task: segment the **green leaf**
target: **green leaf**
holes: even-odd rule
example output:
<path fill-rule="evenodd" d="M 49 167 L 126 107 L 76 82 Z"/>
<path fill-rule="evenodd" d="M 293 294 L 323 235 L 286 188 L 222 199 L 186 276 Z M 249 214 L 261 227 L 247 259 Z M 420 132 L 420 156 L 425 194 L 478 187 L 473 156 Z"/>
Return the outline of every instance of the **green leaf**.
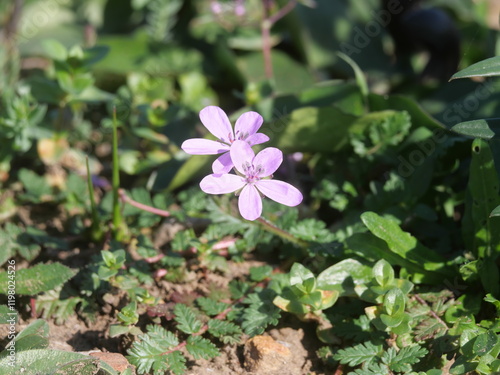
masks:
<path fill-rule="evenodd" d="M 373 270 L 373 275 L 379 285 L 383 287 L 392 284 L 394 280 L 394 271 L 392 267 L 388 262 L 383 259 L 381 259 L 374 265 Z"/>
<path fill-rule="evenodd" d="M 500 137 L 500 118 L 491 118 L 489 119 L 481 119 L 468 121 L 459 123 L 449 129 L 455 132 L 466 136 L 488 140 Z"/>
<path fill-rule="evenodd" d="M 496 56 L 478 62 L 456 73 L 452 76 L 450 80 L 458 79 L 462 78 L 479 77 L 485 77 L 496 76 L 500 75 L 500 56 Z"/>
<path fill-rule="evenodd" d="M 282 118 L 262 129 L 271 139 L 271 145 L 282 149 L 285 153 L 298 152 L 319 152 L 332 153 L 338 151 L 349 144 L 349 128 L 355 120 L 355 116 L 347 114 L 336 108 L 332 107 L 303 107 L 293 111 L 287 116 Z"/>
<path fill-rule="evenodd" d="M 7 221 L 4 228 L 0 230 L 0 242 L 2 245 L 2 251 L 0 253 L 0 265 L 2 265 L 17 254 L 30 261 L 37 257 L 41 250 L 41 246 L 28 235 L 25 229 Z"/>
<path fill-rule="evenodd" d="M 299 263 L 294 263 L 291 268 L 289 275 L 290 279 L 290 285 L 302 285 L 306 280 L 311 279 L 315 280 L 315 277 L 313 273 L 301 264 Z"/>
<path fill-rule="evenodd" d="M 175 321 L 178 323 L 177 328 L 182 331 L 189 334 L 193 334 L 198 332 L 201 328 L 203 324 L 196 316 L 194 312 L 187 306 L 179 303 L 174 306 Z"/>
<path fill-rule="evenodd" d="M 196 299 L 196 302 L 207 315 L 212 316 L 218 315 L 229 307 L 229 304 L 222 302 L 216 301 L 210 298 L 204 297 L 200 297 Z"/>
<path fill-rule="evenodd" d="M 452 277 L 456 274 L 451 268 L 447 267 L 443 258 L 417 241 L 417 239 L 408 233 L 403 231 L 395 221 L 384 218 L 372 212 L 365 212 L 360 216 L 363 222 L 374 235 L 384 240 L 392 251 L 403 258 L 425 269 L 424 276 L 430 282 L 442 282 L 443 276 L 448 277 Z"/>
<path fill-rule="evenodd" d="M 483 356 L 489 353 L 499 342 L 499 338 L 497 334 L 491 330 L 490 330 L 477 336 L 476 340 L 474 342 L 473 347 L 473 351 L 475 355 L 479 356 Z"/>
<path fill-rule="evenodd" d="M 385 294 L 384 299 L 383 305 L 385 309 L 389 315 L 395 315 L 404 312 L 405 306 L 405 296 L 401 290 L 397 288 L 394 288 Z"/>
<path fill-rule="evenodd" d="M 34 203 L 39 203 L 45 200 L 49 199 L 52 194 L 52 189 L 49 185 L 44 177 L 38 175 L 34 172 L 30 170 L 22 168 L 19 172 L 18 177 L 21 182 L 26 190 L 26 194 L 21 194 L 20 198 L 30 201 Z"/>
<path fill-rule="evenodd" d="M 427 113 L 417 102 L 409 97 L 401 95 L 382 95 L 371 93 L 368 95 L 370 111 L 373 112 L 387 110 L 404 111 L 408 112 L 411 118 L 412 124 L 418 124 L 418 126 L 423 126 L 429 129 L 442 131 L 443 133 L 446 131 L 446 127 Z"/>
<path fill-rule="evenodd" d="M 250 276 L 251 280 L 256 282 L 260 282 L 264 280 L 272 275 L 273 267 L 268 265 L 264 265 L 264 266 L 255 267 L 251 267 L 250 270 Z"/>
<path fill-rule="evenodd" d="M 51 264 L 39 264 L 27 269 L 20 269 L 16 271 L 16 294 L 23 295 L 33 296 L 41 292 L 45 292 L 53 289 L 63 284 L 75 275 L 75 271 L 59 263 L 53 263 Z M 8 278 L 8 272 L 0 272 L 0 294 L 7 294 Z"/>
<path fill-rule="evenodd" d="M 357 255 L 371 261 L 375 261 L 379 259 L 385 259 L 392 265 L 398 265 L 404 267 L 413 273 L 416 272 L 423 273 L 425 271 L 421 265 L 418 265 L 391 251 L 386 242 L 370 233 L 356 233 L 348 238 L 346 242 L 349 248 Z M 372 271 L 370 268 L 370 279 L 372 276 Z"/>
<path fill-rule="evenodd" d="M 279 50 L 273 49 L 271 58 L 274 74 L 275 94 L 292 93 L 299 92 L 313 85 L 314 81 L 312 74 L 307 70 L 303 64 L 299 64 L 288 55 Z M 260 82 L 266 80 L 265 67 L 262 53 L 256 52 L 243 55 L 237 59 L 236 64 L 247 80 L 249 82 Z"/>
<path fill-rule="evenodd" d="M 413 345 L 411 346 L 406 346 L 402 348 L 396 353 L 395 348 L 389 348 L 387 352 L 382 356 L 382 362 L 387 365 L 388 365 L 391 370 L 398 372 L 407 372 L 411 371 L 411 365 L 418 363 L 422 357 L 428 354 L 428 350 L 418 345 Z"/>
<path fill-rule="evenodd" d="M 66 60 L 68 56 L 68 52 L 65 46 L 58 41 L 54 39 L 45 39 L 43 40 L 42 41 L 42 46 L 45 51 L 51 59 L 60 61 L 64 61 Z"/>
<path fill-rule="evenodd" d="M 180 375 L 184 374 L 187 369 L 185 365 L 186 359 L 183 354 L 179 351 L 174 351 L 174 352 L 167 354 L 164 359 L 166 364 L 171 371 L 176 375 Z M 163 367 L 163 363 L 156 363 L 157 367 L 153 366 L 154 370 L 161 370 Z"/>
<path fill-rule="evenodd" d="M 500 219 L 496 217 L 490 217 L 491 212 L 500 204 L 499 189 L 499 178 L 494 163 L 493 156 L 488 143 L 479 139 L 475 139 L 472 144 L 472 160 L 470 166 L 470 171 L 465 204 L 464 225 L 470 222 L 472 225 L 464 227 L 464 238 L 467 246 L 477 257 L 482 258 L 491 256 L 500 250 L 500 231 L 496 230 L 500 222 Z"/>
<path fill-rule="evenodd" d="M 78 353 L 47 349 L 36 349 L 23 351 L 16 353 L 16 366 L 12 367 L 9 364 L 9 357 L 5 357 L 0 360 L 0 372 L 3 374 L 19 374 L 28 375 L 51 374 L 71 375 L 75 374 L 84 375 L 95 375 L 99 369 L 101 363 L 98 359 Z M 116 372 L 108 372 L 108 374 L 116 375 Z"/>
<path fill-rule="evenodd" d="M 45 320 L 41 319 L 37 319 L 22 330 L 15 338 L 15 342 L 16 352 L 25 351 L 25 350 L 42 349 L 46 348 L 49 344 L 49 326 Z"/>
<path fill-rule="evenodd" d="M 174 368 L 178 369 L 183 366 L 185 359 L 179 351 L 175 351 L 166 355 L 163 354 L 179 344 L 177 337 L 172 333 L 157 325 L 147 325 L 147 334 L 138 336 L 141 341 L 135 341 L 132 346 L 127 352 L 129 362 L 137 367 L 137 371 L 141 374 L 150 372 L 151 369 L 159 370 L 162 369 L 166 371 L 170 367 L 175 373 Z"/>
<path fill-rule="evenodd" d="M 231 322 L 216 319 L 212 319 L 208 321 L 208 332 L 212 335 L 219 338 L 223 343 L 235 345 L 235 344 L 239 343 L 241 337 L 242 331 L 239 326 Z"/>
<path fill-rule="evenodd" d="M 196 359 L 202 358 L 205 359 L 210 359 L 220 354 L 216 346 L 208 340 L 200 336 L 190 336 L 187 340 L 186 348 L 191 355 Z"/>
<path fill-rule="evenodd" d="M 360 284 L 364 284 L 368 282 L 372 279 L 372 271 L 370 267 L 354 259 L 345 259 L 329 267 L 320 273 L 317 277 L 317 288 L 323 290 L 335 290 L 340 292 L 342 296 L 355 295 L 354 286 Z"/>
<path fill-rule="evenodd" d="M 13 317 L 16 319 L 14 320 L 17 324 L 18 315 L 17 317 L 18 313 L 14 310 L 15 311 L 11 311 L 7 305 L 0 305 L 0 324 L 7 324 L 11 321 L 7 320 Z M 13 314 L 12 316 L 8 314 Z"/>
<path fill-rule="evenodd" d="M 350 66 L 353 70 L 355 74 L 355 76 L 356 82 L 363 96 L 367 96 L 369 91 L 368 86 L 365 75 L 357 63 L 351 58 L 347 55 L 341 52 L 337 52 L 337 55 L 343 60 L 350 65 Z"/>
<path fill-rule="evenodd" d="M 268 325 L 277 325 L 280 317 L 280 309 L 273 304 L 273 299 L 277 296 L 275 292 L 269 289 L 265 289 L 258 293 L 251 293 L 244 302 L 250 304 L 250 306 L 244 310 L 243 317 L 242 327 L 245 333 L 251 336 L 262 334 Z"/>
<path fill-rule="evenodd" d="M 383 347 L 382 345 L 376 345 L 369 341 L 358 344 L 349 348 L 341 349 L 333 356 L 335 360 L 337 360 L 342 364 L 346 364 L 352 367 L 371 361 L 382 353 Z"/>

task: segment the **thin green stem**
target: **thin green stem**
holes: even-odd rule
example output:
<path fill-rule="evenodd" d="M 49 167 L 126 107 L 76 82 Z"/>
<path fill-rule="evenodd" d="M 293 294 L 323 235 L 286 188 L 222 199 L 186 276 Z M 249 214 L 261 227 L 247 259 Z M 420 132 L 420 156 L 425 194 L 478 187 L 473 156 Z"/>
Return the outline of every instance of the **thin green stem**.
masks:
<path fill-rule="evenodd" d="M 296 237 L 290 233 L 276 226 L 260 216 L 257 220 L 263 227 L 263 228 L 272 233 L 277 235 L 285 240 L 293 243 L 304 249 L 309 248 L 309 243 L 303 240 Z"/>
<path fill-rule="evenodd" d="M 116 107 L 113 110 L 113 133 L 112 146 L 112 193 L 113 199 L 112 214 L 112 218 L 113 230 L 116 237 L 121 237 L 122 218 L 119 201 L 119 188 L 120 184 L 119 171 L 118 146 L 117 124 L 116 117 Z"/>
<path fill-rule="evenodd" d="M 91 208 L 91 215 L 92 219 L 91 230 L 91 235 L 94 239 L 98 240 L 102 238 L 102 232 L 100 223 L 100 219 L 98 214 L 97 207 L 95 200 L 95 196 L 91 176 L 88 157 L 86 158 L 87 180 L 88 188 L 90 200 Z"/>

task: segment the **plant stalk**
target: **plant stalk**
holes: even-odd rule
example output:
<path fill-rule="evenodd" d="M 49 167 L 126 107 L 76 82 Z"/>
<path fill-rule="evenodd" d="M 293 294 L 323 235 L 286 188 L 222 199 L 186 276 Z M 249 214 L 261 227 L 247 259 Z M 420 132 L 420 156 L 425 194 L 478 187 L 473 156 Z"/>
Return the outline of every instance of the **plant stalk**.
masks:
<path fill-rule="evenodd" d="M 293 243 L 304 249 L 306 249 L 309 245 L 309 243 L 296 237 L 290 233 L 276 226 L 260 216 L 256 221 L 257 221 L 268 231 L 279 236 L 280 237 L 285 240 Z"/>
<path fill-rule="evenodd" d="M 119 171 L 118 146 L 117 122 L 116 117 L 116 108 L 114 108 L 113 112 L 112 155 L 112 195 L 113 199 L 112 214 L 112 218 L 113 230 L 115 237 L 122 237 L 122 217 L 119 202 L 119 189 L 120 184 Z"/>

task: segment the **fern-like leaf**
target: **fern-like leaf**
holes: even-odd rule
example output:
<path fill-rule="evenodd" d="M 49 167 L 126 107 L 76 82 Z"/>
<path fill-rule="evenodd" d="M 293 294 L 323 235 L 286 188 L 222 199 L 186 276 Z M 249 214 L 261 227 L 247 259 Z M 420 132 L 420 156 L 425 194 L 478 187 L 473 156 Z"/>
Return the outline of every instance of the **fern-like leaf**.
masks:
<path fill-rule="evenodd" d="M 240 341 L 240 337 L 242 333 L 241 328 L 231 322 L 214 319 L 208 321 L 208 332 L 214 336 L 219 338 L 223 343 L 228 344 L 236 344 Z"/>
<path fill-rule="evenodd" d="M 206 314 L 210 316 L 214 316 L 219 314 L 229 307 L 229 304 L 223 302 L 219 302 L 207 297 L 200 297 L 195 300 L 200 307 Z"/>
<path fill-rule="evenodd" d="M 60 296 L 60 288 L 57 290 L 48 291 L 37 298 L 37 312 L 43 314 L 40 316 L 44 319 L 48 319 L 51 317 L 55 317 L 55 323 L 59 325 L 63 324 L 71 315 L 75 313 L 76 306 L 84 300 L 79 297 L 74 297 L 63 299 Z"/>
<path fill-rule="evenodd" d="M 251 305 L 243 311 L 243 318 L 242 327 L 245 333 L 251 336 L 262 334 L 268 325 L 276 325 L 279 320 L 281 310 L 272 303 L 276 293 L 269 289 L 265 289 L 260 292 L 250 294 L 244 302 Z"/>
<path fill-rule="evenodd" d="M 187 341 L 186 348 L 191 355 L 196 359 L 202 358 L 207 359 L 213 358 L 219 354 L 219 352 L 215 345 L 208 340 L 200 336 L 190 336 Z"/>
<path fill-rule="evenodd" d="M 183 354 L 179 351 L 175 351 L 165 356 L 167 365 L 168 365 L 168 369 L 176 375 L 180 375 L 184 374 L 187 368 L 185 365 L 186 359 Z M 157 375 L 156 370 L 155 371 L 155 375 Z"/>
<path fill-rule="evenodd" d="M 194 312 L 187 306 L 183 304 L 177 304 L 174 308 L 174 312 L 175 316 L 174 320 L 178 323 L 177 328 L 185 333 L 192 334 L 197 333 L 201 328 L 203 324 L 196 316 Z"/>
<path fill-rule="evenodd" d="M 341 349 L 334 355 L 334 359 L 337 360 L 342 364 L 347 364 L 353 367 L 371 361 L 376 357 L 380 355 L 383 349 L 382 345 L 376 345 L 369 341 L 356 345 L 345 349 Z"/>
<path fill-rule="evenodd" d="M 133 346 L 128 351 L 128 359 L 130 363 L 136 366 L 138 374 L 144 374 L 150 372 L 152 368 L 156 373 L 160 374 L 169 369 L 175 372 L 174 369 L 179 367 L 179 356 L 173 353 L 177 352 L 170 353 L 166 355 L 164 353 L 173 348 L 179 344 L 177 337 L 172 333 L 157 325 L 147 325 L 147 334 L 139 336 L 140 341 L 134 342 Z"/>
<path fill-rule="evenodd" d="M 389 366 L 390 369 L 397 372 L 408 372 L 412 370 L 412 365 L 419 362 L 421 357 L 424 357 L 428 352 L 428 350 L 418 345 L 414 345 L 412 346 L 404 347 L 398 352 L 393 348 L 389 348 L 382 357 L 382 362 Z"/>

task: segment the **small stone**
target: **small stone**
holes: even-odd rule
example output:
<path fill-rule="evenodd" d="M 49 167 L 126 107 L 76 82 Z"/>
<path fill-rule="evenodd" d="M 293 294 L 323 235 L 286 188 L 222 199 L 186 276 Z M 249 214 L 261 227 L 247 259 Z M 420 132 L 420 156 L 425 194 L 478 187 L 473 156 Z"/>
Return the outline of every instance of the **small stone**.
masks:
<path fill-rule="evenodd" d="M 271 336 L 256 336 L 246 341 L 244 351 L 245 363 L 244 363 L 246 370 L 254 373 L 263 374 L 271 373 L 275 374 L 277 370 L 282 369 L 285 364 L 290 360 L 291 354 L 290 350 L 285 346 L 276 341 Z"/>
<path fill-rule="evenodd" d="M 115 370 L 121 372 L 130 367 L 133 371 L 133 366 L 129 364 L 128 360 L 121 354 L 117 353 L 105 352 L 91 352 L 90 355 L 99 359 L 104 362 L 105 362 Z"/>

